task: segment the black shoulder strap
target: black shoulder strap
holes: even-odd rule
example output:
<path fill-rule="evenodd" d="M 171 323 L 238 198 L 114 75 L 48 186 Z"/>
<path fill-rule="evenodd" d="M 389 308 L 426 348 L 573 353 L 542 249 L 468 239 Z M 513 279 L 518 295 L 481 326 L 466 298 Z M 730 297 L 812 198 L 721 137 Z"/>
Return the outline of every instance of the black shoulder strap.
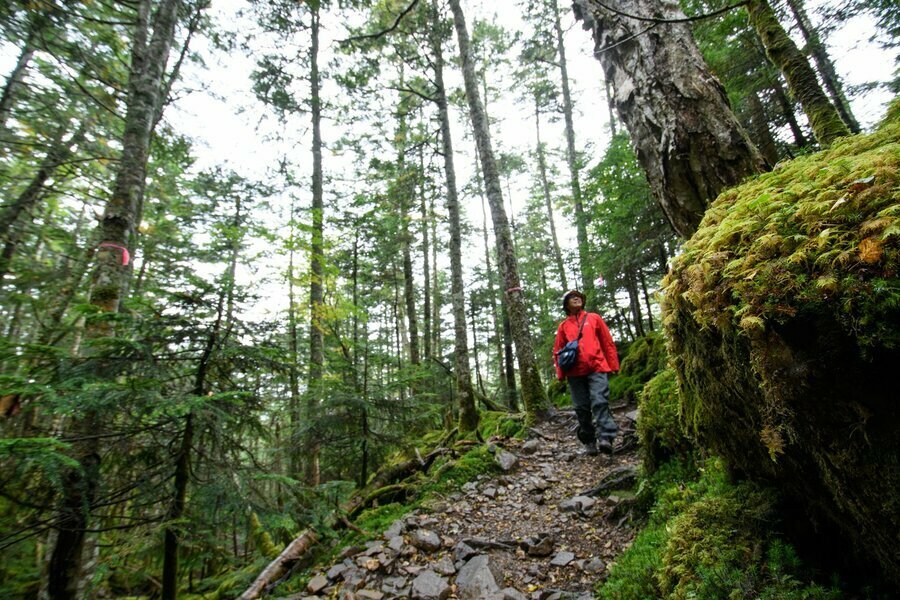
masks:
<path fill-rule="evenodd" d="M 588 312 L 585 312 L 585 315 L 579 327 L 578 334 L 578 338 L 576 339 L 580 340 L 582 336 L 582 332 L 583 328 L 588 316 Z"/>

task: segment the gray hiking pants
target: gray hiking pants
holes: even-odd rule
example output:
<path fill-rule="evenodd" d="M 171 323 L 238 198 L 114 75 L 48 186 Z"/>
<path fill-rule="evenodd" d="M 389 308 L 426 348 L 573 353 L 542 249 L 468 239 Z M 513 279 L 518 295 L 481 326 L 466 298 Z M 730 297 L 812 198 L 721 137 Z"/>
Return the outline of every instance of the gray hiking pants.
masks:
<path fill-rule="evenodd" d="M 579 425 L 577 433 L 578 439 L 585 444 L 589 444 L 595 441 L 597 437 L 613 442 L 618 432 L 618 427 L 611 414 L 609 407 L 609 394 L 608 375 L 604 373 L 593 373 L 585 376 L 571 376 L 567 377 L 571 397 Z"/>

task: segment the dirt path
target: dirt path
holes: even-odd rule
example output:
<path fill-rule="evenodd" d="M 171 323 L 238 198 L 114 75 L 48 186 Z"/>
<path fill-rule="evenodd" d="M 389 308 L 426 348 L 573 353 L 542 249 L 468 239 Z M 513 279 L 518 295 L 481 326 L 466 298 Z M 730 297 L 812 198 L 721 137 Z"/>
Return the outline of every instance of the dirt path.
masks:
<path fill-rule="evenodd" d="M 462 489 L 393 524 L 380 541 L 369 542 L 366 548 L 345 552 L 343 560 L 312 579 L 306 594 L 296 595 L 294 599 L 336 598 L 377 600 L 397 598 L 431 599 L 464 598 L 557 600 L 591 598 L 594 585 L 607 574 L 607 565 L 631 543 L 634 533 L 625 519 L 610 518 L 617 501 L 615 497 L 584 497 L 604 476 L 622 467 L 635 467 L 638 459 L 633 449 L 616 452 L 613 456 L 586 456 L 574 434 L 576 421 L 572 411 L 562 411 L 533 431 L 529 441 L 505 440 L 499 446 L 518 458 L 518 464 L 503 475 L 481 478 L 463 485 Z M 621 410 L 613 411 L 622 431 L 629 432 L 634 425 Z"/>

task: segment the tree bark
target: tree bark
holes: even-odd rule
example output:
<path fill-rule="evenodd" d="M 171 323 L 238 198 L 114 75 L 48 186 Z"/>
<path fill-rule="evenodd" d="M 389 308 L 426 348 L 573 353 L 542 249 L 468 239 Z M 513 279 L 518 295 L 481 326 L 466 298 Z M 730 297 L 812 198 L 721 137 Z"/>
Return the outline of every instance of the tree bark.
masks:
<path fill-rule="evenodd" d="M 841 81 L 829 56 L 826 48 L 812 24 L 804 8 L 803 0 L 786 0 L 792 12 L 807 44 L 808 51 L 812 56 L 816 64 L 818 71 L 836 109 L 844 122 L 853 134 L 860 133 L 861 129 L 859 124 L 852 112 L 848 101 L 844 93 Z"/>
<path fill-rule="evenodd" d="M 431 314 L 431 283 L 430 260 L 429 254 L 430 248 L 428 216 L 426 200 L 424 154 L 423 147 L 419 147 L 419 170 L 420 174 L 418 187 L 420 210 L 422 245 L 423 285 L 423 350 L 426 363 L 432 357 Z"/>
<path fill-rule="evenodd" d="M 591 259 L 587 231 L 588 217 L 584 208 L 578 170 L 578 162 L 575 144 L 573 109 L 563 35 L 557 0 L 550 0 L 554 18 L 554 27 L 560 71 L 566 141 L 566 158 L 570 176 L 570 183 L 575 220 L 579 260 L 582 282 L 582 291 L 591 305 L 596 302 L 595 276 L 593 263 Z"/>
<path fill-rule="evenodd" d="M 436 94 L 441 130 L 441 137 L 447 193 L 446 203 L 448 214 L 450 237 L 449 249 L 451 266 L 451 301 L 454 323 L 454 371 L 459 405 L 460 409 L 459 428 L 461 432 L 474 431 L 477 427 L 479 418 L 476 406 L 470 371 L 465 309 L 465 297 L 462 270 L 462 242 L 460 210 L 453 157 L 453 150 L 448 103 L 443 75 L 444 60 L 440 33 L 440 15 L 436 0 L 432 0 L 432 9 L 433 22 L 430 41 L 433 57 Z"/>
<path fill-rule="evenodd" d="M 0 133 L 5 133 L 7 120 L 10 116 L 16 89 L 22 85 L 28 66 L 34 55 L 36 49 L 33 42 L 34 34 L 33 29 L 25 39 L 15 65 L 7 78 L 0 95 Z"/>
<path fill-rule="evenodd" d="M 547 173 L 544 145 L 541 138 L 540 121 L 540 108 L 538 95 L 535 93 L 535 114 L 538 164 L 541 187 L 545 202 L 548 218 L 548 224 L 550 229 L 553 246 L 553 253 L 560 282 L 563 290 L 568 290 L 569 288 L 557 235 L 550 191 Z"/>
<path fill-rule="evenodd" d="M 790 92 L 801 105 L 810 122 L 814 135 L 821 146 L 828 146 L 838 138 L 850 133 L 834 106 L 830 103 L 820 86 L 813 70 L 806 59 L 784 30 L 767 0 L 750 0 L 747 5 L 750 23 L 756 31 L 770 60 L 784 75 Z"/>
<path fill-rule="evenodd" d="M 508 313 L 513 337 L 515 341 L 521 381 L 522 395 L 529 421 L 544 417 L 548 411 L 547 400 L 536 365 L 524 298 L 518 275 L 518 265 L 513 251 L 508 221 L 506 217 L 498 172 L 491 145 L 488 125 L 478 90 L 469 47 L 469 39 L 464 17 L 459 0 L 450 0 L 458 40 L 467 100 L 480 157 L 495 234 L 500 252 L 499 261 L 504 282 Z"/>
<path fill-rule="evenodd" d="M 806 146 L 810 143 L 806 138 L 798 122 L 791 102 L 779 78 L 777 78 L 773 85 L 773 93 L 776 101 L 781 109 L 782 114 L 791 130 L 796 145 L 801 148 Z"/>
<path fill-rule="evenodd" d="M 321 117 L 320 82 L 318 63 L 319 39 L 319 3 L 310 3 L 311 31 L 311 43 L 309 51 L 310 70 L 313 168 L 312 175 L 312 216 L 310 271 L 310 357 L 307 402 L 308 435 L 305 445 L 305 482 L 312 487 L 319 484 L 319 447 L 315 422 L 322 396 L 324 357 L 323 317 L 324 299 L 323 283 L 324 273 L 324 216 Z"/>
<path fill-rule="evenodd" d="M 680 236 L 689 237 L 696 229 L 708 205 L 724 189 L 738 183 L 745 177 L 765 170 L 765 162 L 737 121 L 728 104 L 725 90 L 710 72 L 692 38 L 690 28 L 684 23 L 647 24 L 609 11 L 593 0 L 575 0 L 575 14 L 593 34 L 595 51 L 614 90 L 615 103 L 621 119 L 629 130 L 640 163 L 646 172 L 652 190 L 669 222 Z M 656 0 L 621 0 L 616 6 L 626 13 L 664 18 L 684 18 L 677 5 Z"/>
<path fill-rule="evenodd" d="M 778 150 L 773 137 L 769 128 L 769 120 L 766 114 L 765 109 L 756 91 L 752 91 L 748 96 L 748 101 L 750 130 L 749 132 L 753 141 L 757 146 L 765 159 L 769 164 L 774 166 L 778 161 Z"/>
<path fill-rule="evenodd" d="M 154 117 L 160 103 L 167 60 L 173 41 L 181 0 L 161 0 L 153 19 L 153 33 L 148 44 L 150 3 L 145 0 L 139 4 L 138 21 L 133 40 L 122 154 L 113 186 L 113 193 L 107 203 L 99 228 L 99 240 L 107 245 L 98 247 L 96 255 L 97 265 L 93 277 L 90 304 L 104 314 L 117 312 L 131 267 L 123 259 L 124 249 L 131 247 L 141 215 L 146 175 L 146 167 Z M 89 441 L 73 444 L 74 457 L 81 465 L 83 476 L 73 473 L 67 477 L 63 487 L 60 531 L 52 555 L 48 592 L 53 600 L 72 599 L 76 596 L 86 529 L 100 479 L 100 449 L 98 436 L 89 436 Z M 102 417 L 96 409 L 88 408 L 72 421 L 72 432 L 77 436 L 86 432 L 97 433 Z M 88 324 L 86 335 L 90 340 L 116 336 L 108 321 L 100 320 Z M 98 375 L 104 378 L 102 361 L 98 361 Z"/>

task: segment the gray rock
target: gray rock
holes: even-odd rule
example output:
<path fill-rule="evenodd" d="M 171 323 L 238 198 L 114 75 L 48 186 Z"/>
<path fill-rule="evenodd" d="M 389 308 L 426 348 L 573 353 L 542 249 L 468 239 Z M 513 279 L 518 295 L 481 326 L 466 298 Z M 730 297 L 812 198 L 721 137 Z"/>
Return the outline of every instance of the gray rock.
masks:
<path fill-rule="evenodd" d="M 473 492 L 477 491 L 477 484 L 474 482 L 470 481 L 462 485 L 461 489 L 465 492 Z"/>
<path fill-rule="evenodd" d="M 449 576 L 455 574 L 457 570 L 452 560 L 449 556 L 445 555 L 438 561 L 433 564 L 432 567 L 436 572 L 442 575 Z"/>
<path fill-rule="evenodd" d="M 628 412 L 624 415 L 626 419 L 627 419 L 633 423 L 636 423 L 639 417 L 639 411 L 640 410 L 636 409 Z"/>
<path fill-rule="evenodd" d="M 526 538 L 523 542 L 525 546 L 526 553 L 530 556 L 537 557 L 544 557 L 549 556 L 553 552 L 555 544 L 553 537 L 546 534 L 540 534 L 539 536 L 535 537 Z"/>
<path fill-rule="evenodd" d="M 575 555 L 570 552 L 563 551 L 556 554 L 550 562 L 551 566 L 566 566 L 575 559 Z"/>
<path fill-rule="evenodd" d="M 497 581 L 503 579 L 492 572 L 490 561 L 488 555 L 479 555 L 469 560 L 460 570 L 456 578 L 457 594 L 461 600 L 479 600 L 490 597 L 500 591 Z"/>
<path fill-rule="evenodd" d="M 428 552 L 433 552 L 439 549 L 442 545 L 440 537 L 433 531 L 425 529 L 418 529 L 410 534 L 410 543 L 421 550 Z"/>
<path fill-rule="evenodd" d="M 492 486 L 487 486 L 483 491 L 483 495 L 491 499 L 495 498 L 498 494 L 498 490 Z"/>
<path fill-rule="evenodd" d="M 539 477 L 535 477 L 530 479 L 529 480 L 526 489 L 530 492 L 542 492 L 550 487 L 549 483 L 543 479 Z"/>
<path fill-rule="evenodd" d="M 380 561 L 376 558 L 367 556 L 361 556 L 356 559 L 357 566 L 368 571 L 376 571 L 382 566 Z"/>
<path fill-rule="evenodd" d="M 363 589 L 356 592 L 357 599 L 366 600 L 382 600 L 385 595 L 383 592 L 370 589 Z"/>
<path fill-rule="evenodd" d="M 320 591 L 324 589 L 329 583 L 328 578 L 324 575 L 320 573 L 314 576 L 308 583 L 306 589 L 310 594 L 316 594 Z"/>
<path fill-rule="evenodd" d="M 398 519 L 392 523 L 384 533 L 383 536 L 385 540 L 389 540 L 395 537 L 403 534 L 406 530 L 406 524 L 402 519 Z"/>
<path fill-rule="evenodd" d="M 596 500 L 587 496 L 575 496 L 575 497 L 562 501 L 559 505 L 559 509 L 564 512 L 572 512 L 583 513 L 590 510 L 596 503 Z"/>
<path fill-rule="evenodd" d="M 518 465 L 519 460 L 514 454 L 502 449 L 498 449 L 497 453 L 494 456 L 495 461 L 503 471 L 508 472 L 516 468 Z"/>
<path fill-rule="evenodd" d="M 451 591 L 450 586 L 446 580 L 430 570 L 426 570 L 419 574 L 412 582 L 411 594 L 412 600 L 444 600 L 450 595 Z"/>
<path fill-rule="evenodd" d="M 342 563 L 334 565 L 327 571 L 326 575 L 329 580 L 334 581 L 340 578 L 347 569 L 348 567 Z"/>
<path fill-rule="evenodd" d="M 540 440 L 536 439 L 532 439 L 525 442 L 522 446 L 520 450 L 522 454 L 529 455 L 533 454 L 541 448 L 541 444 Z"/>
<path fill-rule="evenodd" d="M 364 587 L 366 580 L 366 573 L 357 569 L 349 569 L 343 574 L 344 582 L 342 589 L 355 591 Z"/>
<path fill-rule="evenodd" d="M 476 550 L 464 542 L 459 542 L 454 548 L 453 553 L 455 561 L 465 561 L 477 554 Z"/>
<path fill-rule="evenodd" d="M 389 549 L 399 553 L 405 543 L 405 541 L 402 535 L 397 535 L 390 538 L 387 545 Z"/>
<path fill-rule="evenodd" d="M 606 570 L 606 565 L 604 561 L 596 557 L 589 560 L 584 563 L 583 570 L 589 573 L 600 573 Z"/>
<path fill-rule="evenodd" d="M 491 600 L 527 600 L 527 596 L 514 588 L 509 587 L 502 590 L 491 597 Z"/>
<path fill-rule="evenodd" d="M 408 586 L 408 579 L 403 576 L 394 576 L 392 577 L 386 577 L 382 582 L 381 591 L 390 595 L 403 595 L 399 592 Z"/>

